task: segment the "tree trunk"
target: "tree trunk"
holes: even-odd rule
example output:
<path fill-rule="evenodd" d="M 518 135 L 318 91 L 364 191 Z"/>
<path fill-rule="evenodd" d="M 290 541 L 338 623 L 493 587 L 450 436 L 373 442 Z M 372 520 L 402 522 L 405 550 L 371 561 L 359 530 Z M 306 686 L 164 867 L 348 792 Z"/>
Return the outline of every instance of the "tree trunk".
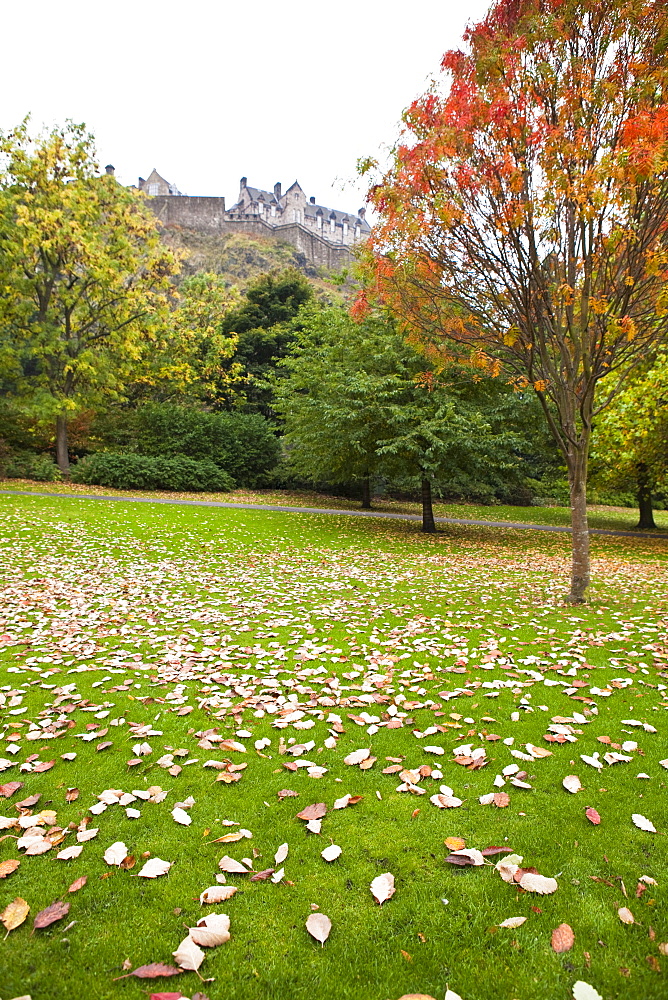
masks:
<path fill-rule="evenodd" d="M 571 604 L 581 604 L 586 602 L 586 592 L 590 583 L 589 531 L 586 501 L 587 455 L 585 450 L 584 454 L 576 455 L 569 471 L 572 535 L 572 557 L 571 590 L 565 601 Z"/>
<path fill-rule="evenodd" d="M 361 502 L 362 509 L 371 509 L 370 477 L 367 474 L 362 481 L 362 504 Z"/>
<path fill-rule="evenodd" d="M 422 515 L 422 531 L 426 533 L 432 533 L 436 532 L 436 527 L 433 512 L 432 500 L 431 483 L 429 479 L 423 477 L 421 483 Z"/>
<path fill-rule="evenodd" d="M 649 475 L 649 471 L 646 463 L 638 463 L 637 468 L 637 495 L 639 511 L 639 521 L 637 528 L 641 530 L 655 530 L 656 527 L 653 515 L 652 494 L 651 483 Z"/>
<path fill-rule="evenodd" d="M 56 422 L 56 454 L 58 467 L 65 478 L 69 477 L 70 471 L 70 467 L 68 451 L 68 436 L 67 419 L 65 415 L 58 415 Z"/>

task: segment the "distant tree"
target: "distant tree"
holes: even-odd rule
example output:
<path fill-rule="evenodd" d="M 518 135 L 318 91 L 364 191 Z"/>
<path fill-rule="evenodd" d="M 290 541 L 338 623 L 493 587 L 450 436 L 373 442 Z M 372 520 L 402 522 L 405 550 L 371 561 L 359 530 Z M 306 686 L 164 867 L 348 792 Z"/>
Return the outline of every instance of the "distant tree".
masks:
<path fill-rule="evenodd" d="M 313 298 L 313 290 L 307 279 L 294 268 L 262 275 L 253 281 L 245 291 L 244 301 L 226 312 L 221 325 L 221 335 L 237 337 L 237 346 L 231 363 L 240 367 L 246 377 L 246 409 L 257 410 L 271 417 L 271 392 L 265 380 L 274 371 L 277 361 L 284 356 L 295 335 L 293 322 L 301 307 Z M 229 396 L 228 404 L 233 406 L 235 399 Z"/>
<path fill-rule="evenodd" d="M 391 306 L 428 351 L 447 354 L 453 343 L 469 348 L 473 361 L 493 372 L 505 367 L 523 385 L 533 389 L 569 472 L 572 520 L 572 566 L 569 602 L 584 602 L 590 579 L 586 486 L 593 419 L 623 387 L 628 373 L 652 354 L 668 329 L 668 285 L 666 265 L 666 230 L 668 218 L 668 5 L 648 0 L 496 0 L 482 22 L 467 29 L 464 50 L 447 52 L 441 64 L 449 82 L 443 91 L 435 84 L 404 113 L 405 128 L 388 168 L 371 189 L 370 198 L 379 218 L 369 246 L 368 267 L 374 293 Z"/>
<path fill-rule="evenodd" d="M 598 479 L 618 487 L 630 485 L 636 493 L 639 510 L 638 529 L 655 530 L 652 495 L 655 491 L 668 485 L 668 355 L 661 351 L 647 370 L 637 373 L 629 379 L 623 390 L 603 413 L 596 423 L 594 433 L 593 457 Z"/>
<path fill-rule="evenodd" d="M 178 265 L 174 255 L 160 243 L 155 219 L 140 195 L 121 186 L 112 176 L 97 174 L 93 140 L 82 125 L 68 123 L 32 140 L 25 122 L 12 132 L 0 135 L 0 152 L 5 160 L 0 173 L 0 334 L 2 356 L 12 359 L 16 396 L 42 420 L 54 420 L 58 466 L 65 475 L 69 470 L 67 421 L 85 405 L 122 394 L 132 369 L 156 341 L 168 317 L 167 300 Z"/>
<path fill-rule="evenodd" d="M 378 314 L 356 324 L 344 308 L 310 306 L 299 314 L 301 328 L 289 353 L 279 364 L 279 375 L 274 380 L 274 406 L 285 422 L 285 440 L 291 466 L 298 474 L 317 482 L 360 482 L 364 507 L 370 507 L 370 480 L 377 475 L 416 477 L 420 483 L 423 509 L 423 531 L 433 532 L 432 483 L 437 477 L 446 478 L 454 468 L 481 469 L 491 462 L 512 465 L 511 445 L 517 440 L 504 428 L 495 431 L 483 413 L 437 379 L 424 375 L 425 359 L 403 339 L 391 321 Z"/>

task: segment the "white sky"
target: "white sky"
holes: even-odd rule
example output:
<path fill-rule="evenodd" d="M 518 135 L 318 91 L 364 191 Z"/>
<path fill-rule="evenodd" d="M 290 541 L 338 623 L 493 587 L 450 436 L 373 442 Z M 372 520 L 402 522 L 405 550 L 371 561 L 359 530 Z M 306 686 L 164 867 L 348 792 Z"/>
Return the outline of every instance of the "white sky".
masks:
<path fill-rule="evenodd" d="M 5 42 L 0 67 L 0 129 L 9 130 L 30 112 L 34 128 L 70 120 L 85 122 L 97 138 L 100 164 L 114 163 L 119 180 L 129 185 L 155 168 L 187 195 L 225 195 L 229 208 L 236 200 L 242 174 L 251 185 L 270 189 L 280 179 L 284 190 L 296 179 L 319 203 L 353 212 L 363 204 L 364 187 L 356 177 L 356 160 L 362 155 L 376 155 L 396 138 L 401 112 L 426 86 L 445 50 L 457 46 L 468 20 L 479 20 L 489 5 L 488 0 L 319 0 L 208 2 L 204 0 L 97 3 L 87 0 L 35 0 L 30 4 L 4 5 L 2 19 Z"/>

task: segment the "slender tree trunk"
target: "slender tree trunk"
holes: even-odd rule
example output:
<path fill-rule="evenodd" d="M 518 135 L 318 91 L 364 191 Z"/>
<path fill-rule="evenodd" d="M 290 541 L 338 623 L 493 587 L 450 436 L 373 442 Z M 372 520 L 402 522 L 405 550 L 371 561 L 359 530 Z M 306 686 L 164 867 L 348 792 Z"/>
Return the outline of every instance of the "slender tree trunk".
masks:
<path fill-rule="evenodd" d="M 638 463 L 637 468 L 637 495 L 639 510 L 639 521 L 637 528 L 643 530 L 655 530 L 656 527 L 653 515 L 652 494 L 651 485 L 648 468 L 646 463 Z"/>
<path fill-rule="evenodd" d="M 571 589 L 566 599 L 567 603 L 581 604 L 586 602 L 586 592 L 590 583 L 590 565 L 589 532 L 586 499 L 587 467 L 587 448 L 574 455 L 570 463 L 569 474 L 572 534 L 572 558 Z"/>
<path fill-rule="evenodd" d="M 63 476 L 69 477 L 70 471 L 70 467 L 68 449 L 68 436 L 67 419 L 65 415 L 59 415 L 56 420 L 56 454 L 58 466 Z"/>
<path fill-rule="evenodd" d="M 367 474 L 362 481 L 362 501 L 361 505 L 363 509 L 371 509 L 371 501 L 370 478 Z"/>
<path fill-rule="evenodd" d="M 436 532 L 436 528 L 433 511 L 432 501 L 431 480 L 423 476 L 421 483 L 422 517 L 422 531 L 426 533 L 432 533 Z"/>

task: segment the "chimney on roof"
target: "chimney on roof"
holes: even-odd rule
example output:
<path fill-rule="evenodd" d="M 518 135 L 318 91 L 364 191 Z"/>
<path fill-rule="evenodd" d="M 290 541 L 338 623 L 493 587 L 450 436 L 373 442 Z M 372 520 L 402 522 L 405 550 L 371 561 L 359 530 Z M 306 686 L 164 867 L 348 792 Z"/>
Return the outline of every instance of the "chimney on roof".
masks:
<path fill-rule="evenodd" d="M 274 186 L 274 195 L 277 201 L 280 201 L 282 188 L 281 182 L 277 182 Z"/>
<path fill-rule="evenodd" d="M 365 217 L 365 209 L 363 206 L 361 209 L 360 207 L 358 214 L 361 219 L 364 219 Z"/>
<path fill-rule="evenodd" d="M 316 201 L 315 197 L 311 196 L 313 197 L 310 197 L 310 203 L 313 205 L 315 205 Z"/>
<path fill-rule="evenodd" d="M 246 188 L 247 184 L 247 177 L 242 177 L 240 181 L 240 188 L 242 189 Z"/>
<path fill-rule="evenodd" d="M 115 174 L 115 168 L 113 165 L 109 164 L 105 166 L 105 171 L 107 175 L 114 176 Z"/>

